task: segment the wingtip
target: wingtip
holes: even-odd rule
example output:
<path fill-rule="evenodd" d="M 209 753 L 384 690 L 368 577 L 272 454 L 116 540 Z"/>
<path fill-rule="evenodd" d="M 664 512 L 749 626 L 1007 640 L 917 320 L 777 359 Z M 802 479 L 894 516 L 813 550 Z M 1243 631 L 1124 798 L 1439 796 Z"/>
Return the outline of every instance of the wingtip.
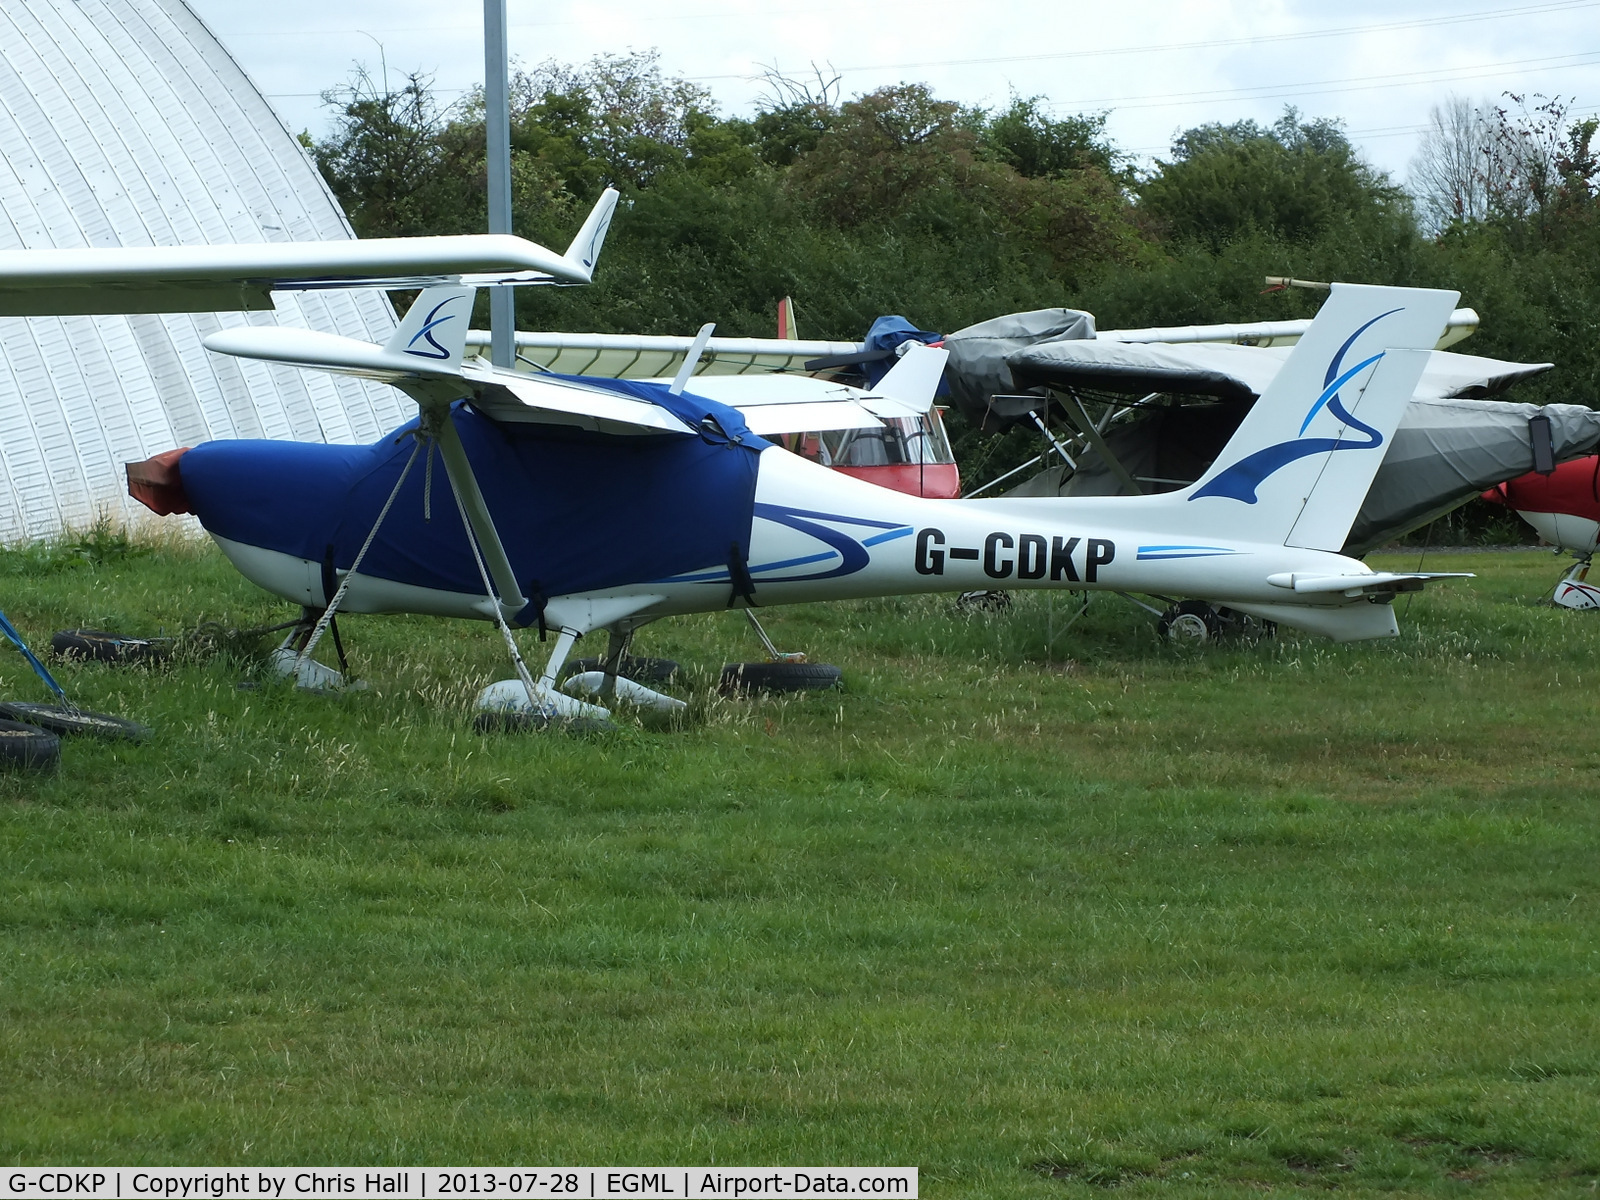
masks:
<path fill-rule="evenodd" d="M 563 257 L 566 264 L 586 283 L 591 282 L 620 194 L 614 187 L 607 187 L 602 193 Z"/>

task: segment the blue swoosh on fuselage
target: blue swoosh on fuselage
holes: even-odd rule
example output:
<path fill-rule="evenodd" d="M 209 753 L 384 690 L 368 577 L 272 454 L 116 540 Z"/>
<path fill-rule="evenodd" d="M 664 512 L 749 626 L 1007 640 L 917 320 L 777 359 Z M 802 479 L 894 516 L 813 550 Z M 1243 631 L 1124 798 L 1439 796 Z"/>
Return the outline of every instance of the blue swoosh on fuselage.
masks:
<path fill-rule="evenodd" d="M 768 563 L 752 564 L 747 568 L 751 576 L 839 558 L 838 564 L 829 569 L 772 581 L 785 583 L 833 578 L 854 573 L 866 567 L 871 560 L 867 547 L 909 536 L 913 531 L 911 526 L 881 520 L 790 508 L 766 503 L 755 503 L 753 515 L 808 534 L 831 548 L 827 551 Z M 728 570 L 723 568 L 672 577 L 656 582 L 669 583 L 703 583 L 726 582 L 730 577 Z M 843 532 L 817 523 L 819 520 L 876 528 L 884 531 L 860 541 Z"/>

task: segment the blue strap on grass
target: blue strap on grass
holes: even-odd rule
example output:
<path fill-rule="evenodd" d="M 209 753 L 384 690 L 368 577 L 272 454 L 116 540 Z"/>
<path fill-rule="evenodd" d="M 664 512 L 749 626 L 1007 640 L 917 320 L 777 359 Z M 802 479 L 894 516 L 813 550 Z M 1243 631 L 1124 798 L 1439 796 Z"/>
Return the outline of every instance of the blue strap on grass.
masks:
<path fill-rule="evenodd" d="M 34 671 L 63 703 L 67 701 L 65 692 L 27 645 L 6 617 L 4 613 L 0 611 L 0 634 L 13 643 L 26 659 Z"/>

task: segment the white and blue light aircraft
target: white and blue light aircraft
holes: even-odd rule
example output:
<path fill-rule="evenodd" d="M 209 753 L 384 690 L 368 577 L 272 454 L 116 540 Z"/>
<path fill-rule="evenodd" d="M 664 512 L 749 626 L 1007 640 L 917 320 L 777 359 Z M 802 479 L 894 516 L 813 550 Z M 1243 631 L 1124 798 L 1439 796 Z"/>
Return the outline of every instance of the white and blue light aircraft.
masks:
<path fill-rule="evenodd" d="M 322 670 L 309 657 L 335 612 L 408 612 L 493 621 L 502 631 L 518 676 L 484 690 L 480 705 L 556 717 L 604 717 L 605 709 L 559 690 L 557 678 L 578 637 L 603 629 L 613 634 L 613 664 L 634 630 L 661 617 L 749 606 L 1000 587 L 1122 591 L 1193 597 L 1343 641 L 1396 635 L 1392 599 L 1441 575 L 1379 572 L 1338 552 L 1458 296 L 1448 291 L 1337 285 L 1286 363 L 1205 476 L 1183 491 L 1135 497 L 930 500 L 891 491 L 831 471 L 762 440 L 744 420 L 736 377 L 711 398 L 690 390 L 694 351 L 671 383 L 507 371 L 463 354 L 477 284 L 512 278 L 588 282 L 615 198 L 603 199 L 565 256 L 516 239 L 459 239 L 427 239 L 426 262 L 408 260 L 403 242 L 342 265 L 327 257 L 262 267 L 285 247 L 235 248 L 210 268 L 192 254 L 185 274 L 171 269 L 181 251 L 55 251 L 56 265 L 0 254 L 0 293 L 22 278 L 29 290 L 0 311 L 128 311 L 128 305 L 215 304 L 237 289 L 442 281 L 422 292 L 386 346 L 288 328 L 229 329 L 206 340 L 211 351 L 381 379 L 417 402 L 418 418 L 371 446 L 335 446 L 266 441 L 215 441 L 130 466 L 131 491 L 161 512 L 192 512 L 245 577 L 308 610 L 308 633 L 292 651 L 302 681 Z M 926 409 L 939 382 L 945 351 L 914 344 L 870 394 L 820 379 L 786 378 L 785 388 L 814 388 L 817 402 Z M 568 679 L 566 687 L 668 708 L 680 703 L 607 672 Z M 118 267 L 116 292 L 91 300 L 97 266 L 73 255 L 145 255 L 143 265 Z M 555 639 L 537 676 L 524 665 L 512 628 L 533 626 Z"/>

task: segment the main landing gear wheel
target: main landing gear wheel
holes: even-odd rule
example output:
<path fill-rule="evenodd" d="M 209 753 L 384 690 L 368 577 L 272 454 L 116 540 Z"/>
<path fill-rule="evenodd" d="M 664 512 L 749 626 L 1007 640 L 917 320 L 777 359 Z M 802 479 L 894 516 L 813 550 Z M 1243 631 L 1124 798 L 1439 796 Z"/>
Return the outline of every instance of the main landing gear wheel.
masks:
<path fill-rule="evenodd" d="M 0 768 L 39 771 L 51 769 L 58 764 L 60 752 L 60 740 L 58 736 L 32 725 L 20 722 L 0 719 Z"/>
<path fill-rule="evenodd" d="M 0 716 L 12 722 L 22 722 L 53 734 L 62 736 L 83 735 L 108 740 L 142 741 L 149 736 L 150 730 L 141 724 L 119 717 L 76 709 L 63 705 L 21 702 L 2 702 L 0 706 Z"/>
<path fill-rule="evenodd" d="M 617 676 L 641 683 L 664 683 L 670 681 L 680 668 L 678 662 L 666 659 L 634 656 L 625 656 L 618 665 Z M 603 658 L 585 658 L 570 661 L 564 669 L 564 674 L 580 674 L 592 671 L 605 671 L 607 659 Z"/>
<path fill-rule="evenodd" d="M 956 598 L 955 606 L 958 611 L 964 613 L 1001 614 L 1010 610 L 1013 604 L 1012 596 L 1005 591 L 987 590 L 961 592 Z"/>
<path fill-rule="evenodd" d="M 1176 645 L 1201 646 L 1215 641 L 1223 632 L 1223 623 L 1215 608 L 1208 603 L 1196 600 L 1184 600 L 1165 611 L 1157 621 L 1158 634 L 1163 640 Z"/>
<path fill-rule="evenodd" d="M 725 694 L 756 692 L 789 693 L 833 688 L 840 683 L 842 672 L 836 665 L 787 662 L 728 663 L 723 669 L 718 690 Z"/>

